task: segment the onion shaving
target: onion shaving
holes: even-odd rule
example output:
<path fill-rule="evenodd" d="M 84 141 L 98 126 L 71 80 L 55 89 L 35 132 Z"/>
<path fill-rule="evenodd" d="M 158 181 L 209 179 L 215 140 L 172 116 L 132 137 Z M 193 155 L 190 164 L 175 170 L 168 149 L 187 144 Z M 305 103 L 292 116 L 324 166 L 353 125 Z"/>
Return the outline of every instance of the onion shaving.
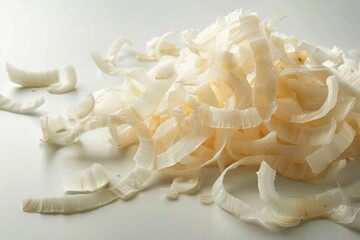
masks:
<path fill-rule="evenodd" d="M 15 113 L 25 114 L 30 113 L 32 112 L 43 104 L 44 104 L 45 100 L 43 97 L 39 98 L 36 99 L 29 102 L 24 103 L 15 101 L 0 94 L 0 110 L 2 110 Z"/>
<path fill-rule="evenodd" d="M 9 63 L 6 63 L 6 69 L 10 80 L 15 83 L 23 87 L 45 87 L 58 82 L 59 80 L 59 74 L 58 70 L 51 70 L 40 72 L 33 72 L 25 71 Z"/>

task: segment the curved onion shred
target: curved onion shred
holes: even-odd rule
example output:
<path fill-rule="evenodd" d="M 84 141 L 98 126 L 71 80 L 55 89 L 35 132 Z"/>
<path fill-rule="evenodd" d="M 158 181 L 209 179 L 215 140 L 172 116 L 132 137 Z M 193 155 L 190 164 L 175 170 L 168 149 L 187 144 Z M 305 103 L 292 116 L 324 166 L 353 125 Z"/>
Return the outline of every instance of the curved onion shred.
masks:
<path fill-rule="evenodd" d="M 45 87 L 58 82 L 59 80 L 59 74 L 58 70 L 52 70 L 41 72 L 33 72 L 25 71 L 9 63 L 6 63 L 6 69 L 10 80 L 15 83 L 23 87 Z"/>
<path fill-rule="evenodd" d="M 109 178 L 103 167 L 99 163 L 95 163 L 90 166 L 92 167 L 73 173 L 62 174 L 62 180 L 65 192 L 70 193 L 77 193 L 75 192 L 84 193 L 88 193 L 97 191 L 102 188 L 105 188 L 109 183 Z"/>
<path fill-rule="evenodd" d="M 342 188 L 337 188 L 312 196 L 301 198 L 290 198 L 279 195 L 274 186 L 275 171 L 286 178 L 313 183 L 335 175 L 345 167 L 347 159 L 353 159 L 360 154 L 360 85 L 358 64 L 344 61 L 342 50 L 337 48 L 327 49 L 278 33 L 269 19 L 261 22 L 256 13 L 237 10 L 224 17 L 219 17 L 215 23 L 201 31 L 192 29 L 181 31 L 179 41 L 185 46 L 181 47 L 168 41 L 168 37 L 177 35 L 173 31 L 148 41 L 149 52 L 145 55 L 139 55 L 137 59 L 157 62 L 148 70 L 140 68 L 124 68 L 116 65 L 120 50 L 129 41 L 120 39 L 114 42 L 104 58 L 98 51 L 92 51 L 92 57 L 96 65 L 107 74 L 125 77 L 122 86 L 103 89 L 89 95 L 75 107 L 68 110 L 67 115 L 49 115 L 41 118 L 43 141 L 64 145 L 80 140 L 82 134 L 97 128 L 108 128 L 111 136 L 110 143 L 120 148 L 136 143 L 140 144 L 133 158 L 137 165 L 125 180 L 94 193 L 53 198 L 24 200 L 23 207 L 25 211 L 45 213 L 70 213 L 88 210 L 102 206 L 119 198 L 128 199 L 141 190 L 154 171 L 173 177 L 171 186 L 162 190 L 170 198 L 176 199 L 180 193 L 193 193 L 201 186 L 200 172 L 205 166 L 217 167 L 222 173 L 213 185 L 212 196 L 201 197 L 202 201 L 209 203 L 213 200 L 222 208 L 245 220 L 255 220 L 266 225 L 273 224 L 290 228 L 308 219 L 324 217 L 340 223 L 348 223 L 353 220 L 358 210 L 347 203 L 345 198 L 359 195 L 358 183 Z M 254 208 L 227 192 L 223 182 L 227 172 L 241 165 L 260 166 L 258 186 L 265 206 L 262 210 Z"/>
<path fill-rule="evenodd" d="M 338 158 L 341 154 L 343 152 L 350 146 L 354 138 L 355 134 L 354 129 L 350 125 L 345 122 L 338 133 L 336 133 L 332 139 L 329 144 L 324 145 L 306 157 L 306 160 L 314 173 L 319 173 L 325 169 L 329 164 Z"/>
<path fill-rule="evenodd" d="M 263 212 L 276 223 L 284 227 L 290 227 L 295 226 L 304 221 L 309 219 L 322 217 L 331 219 L 337 222 L 345 224 L 353 221 L 359 209 L 346 205 L 346 200 L 340 188 L 333 189 L 311 196 L 292 198 L 282 196 L 276 192 L 274 185 L 275 176 L 276 172 L 265 162 L 262 162 L 258 175 L 258 185 L 261 199 L 267 204 Z"/>
<path fill-rule="evenodd" d="M 15 101 L 0 94 L 0 110 L 2 110 L 10 112 L 23 114 L 30 113 L 32 112 L 43 104 L 44 104 L 45 100 L 43 97 L 39 98 L 36 99 L 29 102 L 25 102 L 25 103 Z"/>
<path fill-rule="evenodd" d="M 16 67 L 7 62 L 6 67 L 10 80 L 15 83 L 27 88 L 34 87 L 48 87 L 47 89 L 49 93 L 60 94 L 68 92 L 74 90 L 77 82 L 77 78 L 75 70 L 73 66 L 71 65 L 66 66 L 64 70 L 67 80 L 63 82 L 59 82 L 60 76 L 59 71 L 55 69 L 56 70 L 50 70 L 42 72 L 31 72 L 25 71 Z"/>

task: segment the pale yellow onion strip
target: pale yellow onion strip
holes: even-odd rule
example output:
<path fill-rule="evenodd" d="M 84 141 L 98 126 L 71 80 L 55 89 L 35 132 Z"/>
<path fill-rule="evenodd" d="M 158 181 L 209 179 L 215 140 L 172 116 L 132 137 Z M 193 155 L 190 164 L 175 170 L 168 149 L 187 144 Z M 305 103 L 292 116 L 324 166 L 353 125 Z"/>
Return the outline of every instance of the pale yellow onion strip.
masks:
<path fill-rule="evenodd" d="M 190 194 L 195 192 L 199 190 L 200 183 L 200 179 L 198 175 L 194 175 L 196 176 L 183 176 L 175 178 L 169 188 L 163 188 L 159 190 L 163 191 L 166 194 L 168 198 L 173 199 L 177 199 L 179 194 L 186 193 Z"/>
<path fill-rule="evenodd" d="M 209 138 L 213 131 L 210 129 L 205 128 L 198 132 L 191 132 L 186 135 L 174 144 L 168 149 L 163 153 L 157 155 L 156 165 L 156 169 L 161 169 L 167 167 L 173 166 L 174 165 L 186 156 L 192 152 L 198 147 L 207 139 Z"/>
<path fill-rule="evenodd" d="M 257 126 L 261 124 L 262 120 L 258 113 L 257 109 L 253 107 L 248 108 L 243 110 L 232 110 L 217 108 L 209 106 L 206 106 L 201 114 L 203 123 L 210 127 L 215 128 L 242 128 L 240 129 L 248 128 L 252 128 Z"/>
<path fill-rule="evenodd" d="M 93 163 L 90 167 L 77 172 L 62 174 L 61 179 L 62 177 L 62 182 L 66 193 L 87 193 L 94 192 L 106 187 L 109 183 L 109 178 L 103 166 L 97 163 Z"/>
<path fill-rule="evenodd" d="M 295 198 L 291 198 L 282 196 L 277 193 L 274 186 L 275 175 L 276 173 L 266 162 L 262 162 L 258 174 L 258 186 L 261 200 L 263 200 L 266 204 L 265 210 L 263 212 L 281 226 L 286 227 L 292 227 L 297 225 L 306 220 L 314 218 L 323 217 L 332 219 L 337 222 L 345 224 L 353 221 L 359 209 L 353 208 L 345 204 L 345 200 L 341 190 L 337 188 L 311 196 Z"/>
<path fill-rule="evenodd" d="M 319 85 L 307 84 L 303 82 L 298 79 L 291 78 L 286 81 L 286 82 L 289 87 L 301 98 L 308 98 L 312 99 L 317 98 L 323 98 L 325 101 L 328 91 L 327 87 L 323 85 Z"/>
<path fill-rule="evenodd" d="M 64 70 L 66 77 L 66 81 L 55 83 L 57 84 L 53 84 L 48 87 L 47 90 L 49 93 L 58 94 L 62 94 L 68 92 L 69 92 L 75 89 L 77 82 L 77 77 L 76 72 L 74 67 L 70 64 L 71 65 L 66 66 Z"/>
<path fill-rule="evenodd" d="M 39 213 L 62 214 L 68 214 L 87 211 L 103 206 L 112 202 L 118 199 L 118 195 L 110 189 L 104 189 L 93 193 L 85 194 L 68 195 L 64 196 L 47 198 L 29 198 L 22 201 L 22 208 L 24 212 Z"/>
<path fill-rule="evenodd" d="M 29 212 L 59 214 L 68 214 L 87 211 L 100 207 L 115 201 L 120 198 L 125 200 L 135 196 L 135 194 L 143 188 L 145 183 L 147 182 L 151 175 L 151 171 L 136 166 L 134 170 L 124 179 L 111 188 L 103 189 L 93 193 L 85 194 L 68 195 L 50 198 L 42 198 L 36 199 L 30 198 L 23 200 L 22 205 L 23 211 Z"/>
<path fill-rule="evenodd" d="M 356 101 L 356 99 L 352 97 L 344 96 L 338 96 L 337 102 L 334 108 L 333 108 L 329 111 L 327 115 L 319 119 L 311 121 L 311 123 L 315 124 L 317 126 L 328 124 L 333 118 L 336 122 L 340 122 L 344 120 L 352 110 Z"/>
<path fill-rule="evenodd" d="M 125 123 L 122 117 L 111 115 L 104 115 L 90 116 L 80 121 L 79 120 L 72 126 L 69 125 L 68 120 L 62 117 L 58 116 L 59 120 L 55 122 L 51 120 L 54 116 L 48 115 L 41 118 L 41 125 L 43 132 L 44 141 L 58 144 L 63 145 L 70 144 L 78 140 L 78 139 L 83 133 L 99 128 L 106 127 L 114 125 L 120 125 Z M 59 121 L 64 123 L 58 125 Z"/>
<path fill-rule="evenodd" d="M 162 137 L 158 139 L 154 139 L 155 149 L 155 154 L 157 155 L 165 152 L 180 138 L 184 137 L 186 135 L 185 131 L 184 133 L 180 133 L 180 130 L 175 130 L 174 128 L 174 130 L 169 132 L 165 135 Z"/>
<path fill-rule="evenodd" d="M 229 171 L 234 169 L 242 165 L 258 165 L 261 163 L 263 156 L 257 156 L 253 157 L 248 157 L 238 161 L 234 163 L 225 169 L 221 174 L 213 185 L 211 194 L 212 198 L 217 205 L 228 212 L 234 215 L 243 220 L 248 221 L 257 221 L 262 224 L 266 226 L 271 223 L 271 219 L 265 219 L 260 210 L 256 209 L 247 203 L 240 199 L 235 197 L 226 191 L 224 184 L 224 178 Z"/>
<path fill-rule="evenodd" d="M 137 143 L 138 143 L 139 140 L 136 131 L 133 127 L 129 126 L 125 126 L 121 128 L 119 128 L 124 125 L 120 126 L 110 126 L 109 129 L 112 138 L 108 140 L 111 143 L 115 146 L 119 148 L 123 148 L 132 144 Z"/>
<path fill-rule="evenodd" d="M 153 139 L 150 133 L 149 129 L 142 119 L 137 116 L 131 109 L 126 109 L 118 114 L 124 119 L 124 123 L 128 124 L 136 130 L 136 133 L 139 140 L 139 145 L 136 153 L 133 158 L 136 164 L 139 168 L 148 169 L 154 169 L 155 161 L 155 148 Z"/>
<path fill-rule="evenodd" d="M 241 18 L 241 23 L 249 27 L 252 27 L 254 32 L 246 38 L 249 42 L 255 61 L 255 83 L 253 91 L 253 103 L 257 110 L 259 115 L 265 122 L 269 121 L 271 117 L 276 110 L 276 83 L 275 74 L 270 51 L 268 42 L 265 38 L 264 34 L 261 30 L 258 22 L 259 20 L 257 16 L 246 16 Z"/>
<path fill-rule="evenodd" d="M 311 146 L 328 144 L 331 140 L 335 132 L 337 124 L 335 120 L 333 119 L 328 123 L 324 125 L 317 127 L 313 127 L 307 126 L 303 124 L 293 124 L 273 119 L 270 123 L 265 123 L 267 128 L 272 131 L 276 131 L 276 136 L 281 139 L 289 143 L 298 145 L 303 146 Z"/>
<path fill-rule="evenodd" d="M 34 100 L 27 102 L 18 102 L 4 96 L 0 94 L 0 110 L 16 113 L 23 114 L 31 113 L 39 107 L 44 104 L 45 100 L 43 97 L 38 98 Z"/>
<path fill-rule="evenodd" d="M 142 95 L 131 104 L 130 109 L 136 113 L 140 118 L 145 119 L 147 118 L 154 113 L 159 105 L 165 94 L 171 86 L 173 82 L 175 77 L 173 76 L 176 72 L 171 72 L 173 73 L 167 76 L 170 78 L 158 80 L 154 80 L 143 93 Z"/>
<path fill-rule="evenodd" d="M 106 115 L 90 116 L 81 121 L 77 121 L 75 126 L 68 127 L 62 131 L 57 131 L 60 129 L 54 129 L 53 124 L 49 120 L 52 116 L 45 116 L 42 121 L 42 125 L 44 140 L 61 145 L 67 145 L 77 140 L 84 133 L 94 129 L 112 126 L 116 126 L 124 124 L 128 124 L 135 128 L 140 143 L 137 151 L 134 157 L 135 162 L 140 166 L 144 168 L 152 168 L 154 157 L 154 144 L 148 129 L 146 125 L 139 119 L 136 116 L 131 110 L 126 109 L 116 115 Z"/>
<path fill-rule="evenodd" d="M 325 169 L 329 164 L 337 159 L 351 144 L 355 136 L 355 132 L 353 128 L 345 121 L 339 132 L 335 134 L 330 143 L 326 145 L 324 145 L 320 148 L 306 157 L 306 160 L 314 173 L 319 173 Z"/>
<path fill-rule="evenodd" d="M 286 99 L 282 98 L 277 100 L 277 110 L 275 114 L 277 117 L 285 121 L 297 123 L 302 123 L 318 119 L 326 116 L 329 111 L 335 106 L 337 102 L 338 86 L 338 78 L 334 75 L 327 78 L 328 91 L 328 95 L 324 103 L 318 110 L 309 112 L 305 111 L 300 107 L 298 103 L 291 99 Z"/>
<path fill-rule="evenodd" d="M 266 154 L 283 156 L 290 159 L 295 162 L 303 164 L 306 163 L 306 157 L 320 148 L 320 146 L 305 146 L 297 145 L 287 144 L 275 143 L 267 152 L 266 150 Z M 330 140 L 332 139 L 331 137 Z"/>
<path fill-rule="evenodd" d="M 59 73 L 57 69 L 47 71 L 39 72 L 35 72 L 25 71 L 17 67 L 16 67 L 9 63 L 6 63 L 6 69 L 10 80 L 15 83 L 18 84 L 23 87 L 45 87 L 58 82 L 59 80 Z"/>
<path fill-rule="evenodd" d="M 312 183 L 321 181 L 337 175 L 337 173 L 341 171 L 346 165 L 346 160 L 342 160 L 336 161 L 330 164 L 325 170 L 318 174 L 313 173 L 311 169 L 307 163 L 298 163 L 290 156 L 277 155 L 265 158 L 264 160 L 268 164 L 281 175 L 291 179 L 299 181 Z"/>
<path fill-rule="evenodd" d="M 232 90 L 237 99 L 236 106 L 237 109 L 245 109 L 250 107 L 252 103 L 251 96 L 251 87 L 247 80 L 245 76 L 243 74 L 240 78 L 238 73 L 236 73 L 236 70 L 231 70 L 232 73 L 227 77 L 223 80 Z"/>
<path fill-rule="evenodd" d="M 177 122 L 175 117 L 171 117 L 160 124 L 153 135 L 153 137 L 155 141 L 163 137 L 170 132 L 176 129 L 177 125 Z"/>
<path fill-rule="evenodd" d="M 95 100 L 93 95 L 90 93 L 85 95 L 84 95 L 83 99 L 75 106 L 68 109 L 67 112 L 67 117 L 70 119 L 81 119 L 85 117 L 91 113 L 94 108 L 95 104 Z"/>
<path fill-rule="evenodd" d="M 238 154 L 251 155 L 261 155 L 268 151 L 270 149 L 275 145 L 277 141 L 275 132 L 270 132 L 270 133 L 263 137 L 256 140 L 244 141 L 231 141 L 231 145 L 234 153 Z"/>
<path fill-rule="evenodd" d="M 261 125 L 258 126 L 253 128 L 238 129 L 234 129 L 235 131 L 234 130 L 232 141 L 243 141 L 256 140 L 260 138 L 261 138 Z"/>
<path fill-rule="evenodd" d="M 327 80 L 329 77 L 334 75 L 337 76 L 336 72 L 335 71 L 328 68 L 316 66 L 310 66 L 312 67 L 302 68 L 286 68 L 279 73 L 278 72 L 278 77 L 284 77 L 288 78 L 291 75 L 295 75 L 297 79 L 305 84 L 314 85 L 316 85 L 320 87 L 326 84 L 327 84 Z M 321 94 L 322 96 L 325 91 L 328 92 L 328 88 L 329 87 L 326 87 L 327 90 L 322 90 Z"/>
<path fill-rule="evenodd" d="M 221 150 L 222 153 L 226 146 L 226 145 L 229 140 L 229 135 L 231 134 L 231 130 L 227 130 L 217 129 L 215 132 L 216 140 L 215 138 L 214 147 L 215 151 L 217 151 L 215 154 L 219 152 Z M 224 155 L 221 155 L 216 159 L 218 167 L 221 172 L 225 169 L 227 160 Z M 209 166 L 213 163 L 208 160 L 202 165 L 207 164 L 204 166 Z"/>
<path fill-rule="evenodd" d="M 161 170 L 166 174 L 182 176 L 183 175 L 192 175 L 198 173 L 203 167 L 208 166 L 216 162 L 222 155 L 226 145 L 227 141 L 227 135 L 222 130 L 216 142 L 216 150 L 209 149 L 201 145 L 192 153 L 195 156 L 187 155 L 193 160 L 197 161 L 189 166 L 178 165 L 179 163 L 170 167 Z M 182 159 L 181 164 L 184 159 Z"/>

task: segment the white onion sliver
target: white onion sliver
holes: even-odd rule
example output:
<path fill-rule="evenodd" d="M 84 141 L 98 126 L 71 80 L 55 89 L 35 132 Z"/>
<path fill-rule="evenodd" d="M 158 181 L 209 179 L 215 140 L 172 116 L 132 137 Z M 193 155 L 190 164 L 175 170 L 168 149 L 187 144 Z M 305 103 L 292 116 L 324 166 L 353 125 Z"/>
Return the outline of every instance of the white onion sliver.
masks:
<path fill-rule="evenodd" d="M 310 154 L 306 157 L 306 160 L 309 164 L 314 173 L 319 173 L 325 169 L 328 165 L 339 157 L 351 144 L 354 138 L 355 134 L 354 129 L 347 123 L 345 121 L 339 133 L 336 133 L 329 144 L 323 146 L 314 152 Z"/>
<path fill-rule="evenodd" d="M 0 94 L 0 110 L 2 110 L 15 113 L 25 114 L 30 113 L 32 112 L 43 104 L 44 104 L 45 100 L 43 97 L 39 98 L 36 99 L 29 102 L 23 102 L 25 103 L 15 101 Z"/>
<path fill-rule="evenodd" d="M 10 80 L 15 83 L 23 87 L 45 87 L 58 82 L 59 80 L 59 74 L 58 70 L 52 70 L 40 72 L 33 72 L 25 71 L 17 67 L 16 67 L 9 63 L 6 64 L 6 69 Z"/>
<path fill-rule="evenodd" d="M 260 197 L 266 204 L 264 212 L 269 215 L 276 223 L 284 227 L 290 227 L 295 226 L 305 220 L 318 217 L 327 217 L 341 223 L 349 223 L 353 221 L 359 210 L 346 205 L 344 197 L 341 190 L 337 188 L 311 196 L 295 198 L 283 197 L 276 192 L 274 185 L 275 176 L 276 172 L 265 162 L 262 162 L 258 175 L 258 184 L 260 195 Z M 345 207 L 346 211 L 342 211 Z"/>

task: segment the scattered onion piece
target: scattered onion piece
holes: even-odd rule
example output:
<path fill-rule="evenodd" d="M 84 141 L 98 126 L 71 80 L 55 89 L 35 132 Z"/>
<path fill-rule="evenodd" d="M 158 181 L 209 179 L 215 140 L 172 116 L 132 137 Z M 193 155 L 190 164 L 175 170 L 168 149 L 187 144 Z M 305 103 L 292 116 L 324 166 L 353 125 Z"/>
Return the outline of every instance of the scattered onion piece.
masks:
<path fill-rule="evenodd" d="M 258 175 L 258 185 L 261 199 L 266 203 L 266 206 L 264 212 L 279 225 L 285 227 L 292 227 L 297 225 L 306 220 L 319 217 L 328 218 L 340 223 L 346 224 L 347 223 L 351 223 L 360 209 L 352 207 L 346 204 L 346 200 L 340 188 L 336 188 L 311 196 L 295 198 L 283 197 L 276 192 L 274 185 L 275 176 L 276 172 L 265 162 L 262 162 Z"/>
<path fill-rule="evenodd" d="M 35 100 L 28 102 L 24 103 L 15 101 L 0 94 L 0 110 L 8 111 L 10 112 L 23 114 L 30 113 L 32 112 L 43 104 L 44 104 L 45 100 L 43 97 L 35 99 Z"/>
<path fill-rule="evenodd" d="M 23 87 L 45 87 L 58 82 L 59 80 L 59 74 L 58 70 L 52 70 L 41 72 L 33 72 L 25 71 L 9 63 L 6 63 L 6 69 L 10 80 L 15 83 Z"/>

